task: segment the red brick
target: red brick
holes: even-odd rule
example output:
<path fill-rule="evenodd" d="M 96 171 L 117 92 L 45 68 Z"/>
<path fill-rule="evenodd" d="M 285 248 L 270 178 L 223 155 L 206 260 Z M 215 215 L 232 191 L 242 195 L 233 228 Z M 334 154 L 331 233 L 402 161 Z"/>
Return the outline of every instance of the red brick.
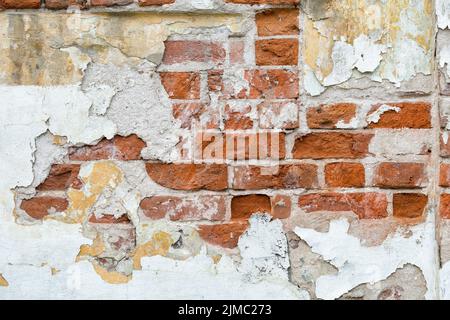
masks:
<path fill-rule="evenodd" d="M 248 81 L 250 88 L 248 96 L 251 99 L 294 99 L 298 97 L 299 93 L 299 85 L 297 72 L 280 69 L 272 69 L 268 70 L 249 70 L 245 71 L 245 79 Z"/>
<path fill-rule="evenodd" d="M 252 110 L 251 105 L 245 105 L 241 107 L 230 107 L 230 105 L 225 105 L 225 121 L 224 125 L 226 130 L 244 130 L 253 128 L 253 121 L 250 115 Z"/>
<path fill-rule="evenodd" d="M 292 152 L 294 158 L 299 159 L 311 158 L 314 159 L 337 158 L 363 158 L 368 155 L 368 147 L 373 135 L 371 134 L 358 134 L 334 132 L 321 132 L 319 133 L 311 133 L 300 137 L 296 139 Z"/>
<path fill-rule="evenodd" d="M 169 97 L 173 99 L 200 99 L 200 74 L 193 72 L 161 72 L 160 75 L 162 84 L 164 87 Z"/>
<path fill-rule="evenodd" d="M 327 105 L 323 104 L 317 107 L 313 107 L 308 109 L 307 114 L 307 121 L 309 128 L 314 129 L 332 129 L 337 128 L 337 124 L 348 124 L 356 115 L 357 105 L 352 103 L 338 103 Z"/>
<path fill-rule="evenodd" d="M 44 196 L 40 197 L 35 197 L 27 200 L 23 200 L 20 206 L 20 208 L 26 212 L 30 216 L 35 219 L 42 219 L 50 213 L 54 211 L 55 212 L 62 212 L 68 208 L 68 201 L 64 198 L 48 196 Z"/>
<path fill-rule="evenodd" d="M 138 0 L 139 5 L 141 6 L 145 6 L 160 5 L 171 4 L 175 3 L 175 0 Z"/>
<path fill-rule="evenodd" d="M 307 212 L 329 211 L 334 212 L 354 212 L 359 218 L 368 219 L 373 219 L 382 218 L 387 216 L 387 199 L 385 194 L 369 192 L 367 193 L 320 193 L 304 195 L 299 197 L 299 206 Z"/>
<path fill-rule="evenodd" d="M 330 187 L 364 187 L 365 183 L 365 173 L 364 166 L 359 163 L 338 162 L 326 164 L 325 169 L 325 178 L 326 184 Z"/>
<path fill-rule="evenodd" d="M 272 213 L 271 201 L 269 196 L 261 194 L 254 194 L 252 195 L 233 196 L 231 203 L 231 219 L 235 220 L 238 219 L 246 219 L 250 218 L 252 214 L 257 213 Z"/>
<path fill-rule="evenodd" d="M 80 168 L 80 164 L 53 164 L 48 176 L 37 188 L 37 190 L 45 191 L 56 190 L 65 190 L 71 187 L 77 189 L 81 187 L 82 182 L 78 178 Z"/>
<path fill-rule="evenodd" d="M 124 160 L 137 160 L 141 159 L 140 153 L 146 145 L 146 143 L 136 135 L 134 134 L 125 137 L 121 136 L 116 136 L 111 140 L 104 139 L 95 145 L 91 146 L 73 147 L 69 149 L 69 159 L 79 161 L 89 161 L 109 159 Z"/>
<path fill-rule="evenodd" d="M 284 35 L 299 35 L 299 9 L 273 9 L 263 11 L 256 14 L 256 19 L 257 31 L 259 36 Z"/>
<path fill-rule="evenodd" d="M 439 185 L 443 187 L 450 187 L 450 164 L 440 164 L 440 174 Z"/>
<path fill-rule="evenodd" d="M 431 108 L 431 104 L 427 102 L 407 102 L 403 103 L 394 103 L 378 104 L 372 107 L 369 115 L 374 112 L 383 105 L 386 105 L 399 108 L 399 113 L 392 109 L 381 114 L 378 122 L 371 123 L 367 126 L 370 128 L 413 128 L 418 129 L 427 128 L 431 128 L 431 116 L 430 112 Z"/>
<path fill-rule="evenodd" d="M 136 135 L 133 134 L 126 137 L 118 136 L 114 137 L 114 146 L 115 146 L 114 150 L 115 152 L 113 158 L 119 160 L 138 160 L 142 158 L 140 156 L 142 149 L 146 147 L 146 143 Z"/>
<path fill-rule="evenodd" d="M 97 217 L 95 216 L 97 215 L 93 214 L 89 217 L 88 221 L 91 223 L 100 224 L 130 224 L 131 222 L 128 216 L 129 215 L 124 214 L 119 217 L 114 216 L 116 215 L 107 214 L 100 216 L 102 217 Z"/>
<path fill-rule="evenodd" d="M 232 185 L 234 189 L 244 189 L 248 190 L 267 189 L 285 189 L 308 188 L 312 188 L 317 187 L 317 166 L 313 164 L 288 164 L 270 167 L 250 166 L 240 166 L 234 168 L 234 177 Z"/>
<path fill-rule="evenodd" d="M 40 0 L 0 0 L 0 8 L 13 9 L 35 9 L 40 8 Z"/>
<path fill-rule="evenodd" d="M 263 129 L 294 129 L 299 127 L 298 111 L 298 107 L 297 102 L 292 101 L 276 102 L 271 102 L 265 101 L 257 106 L 259 118 L 259 127 Z M 294 106 L 294 112 L 292 112 L 292 106 Z"/>
<path fill-rule="evenodd" d="M 385 188 L 415 188 L 420 187 L 422 183 L 425 179 L 424 172 L 424 164 L 420 163 L 402 163 L 386 162 L 378 165 L 375 171 L 374 176 L 374 185 L 378 187 Z"/>
<path fill-rule="evenodd" d="M 148 174 L 152 180 L 165 187 L 177 190 L 198 190 L 202 189 L 213 190 L 223 190 L 227 188 L 227 166 L 218 164 L 175 164 L 153 163 L 146 163 L 146 169 Z"/>
<path fill-rule="evenodd" d="M 141 201 L 140 207 L 142 208 L 144 215 L 152 219 L 161 219 L 167 216 L 174 221 L 194 221 L 203 220 L 220 221 L 225 219 L 226 210 L 225 197 L 221 196 L 209 196 L 200 196 L 193 198 L 183 198 L 176 196 L 154 196 L 146 198 Z"/>
<path fill-rule="evenodd" d="M 81 9 L 88 9 L 89 7 L 89 2 L 86 0 L 45 0 L 45 7 L 48 9 L 55 10 L 59 10 L 68 8 L 70 6 L 77 7 Z"/>
<path fill-rule="evenodd" d="M 292 204 L 291 201 L 290 197 L 285 195 L 276 195 L 271 198 L 271 202 L 272 210 L 271 214 L 273 218 L 280 219 L 285 219 L 290 217 Z"/>
<path fill-rule="evenodd" d="M 440 199 L 440 214 L 441 218 L 448 219 L 450 219 L 450 194 L 441 194 Z"/>
<path fill-rule="evenodd" d="M 299 43 L 298 39 L 266 39 L 262 40 L 258 40 L 255 42 L 255 46 L 256 64 L 261 66 L 280 65 L 297 65 L 298 61 L 298 51 Z"/>
<path fill-rule="evenodd" d="M 234 248 L 238 245 L 239 237 L 247 230 L 248 225 L 247 221 L 243 220 L 233 222 L 224 224 L 210 225 L 200 225 L 198 230 L 200 237 L 208 243 L 226 248 Z"/>
<path fill-rule="evenodd" d="M 245 51 L 245 41 L 240 39 L 231 39 L 229 42 L 230 57 L 229 57 L 231 65 L 232 64 L 241 64 L 245 63 L 245 55 L 244 57 Z"/>
<path fill-rule="evenodd" d="M 90 2 L 91 6 L 120 6 L 127 5 L 133 3 L 133 0 L 91 0 Z"/>
<path fill-rule="evenodd" d="M 300 3 L 300 0 L 225 0 L 225 2 L 237 4 L 245 4 L 254 5 L 261 4 L 280 5 L 292 5 Z"/>
<path fill-rule="evenodd" d="M 199 103 L 181 103 L 179 104 L 174 104 L 172 108 L 173 117 L 181 122 L 181 128 L 190 129 L 192 128 L 192 125 L 198 125 L 204 129 L 217 129 L 219 126 L 219 120 L 217 114 L 214 110 L 210 110 L 205 104 Z"/>
<path fill-rule="evenodd" d="M 163 64 L 173 64 L 191 62 L 216 63 L 224 63 L 226 53 L 222 43 L 206 41 L 188 40 L 181 40 L 173 41 L 165 41 L 165 49 L 163 59 Z"/>
<path fill-rule="evenodd" d="M 422 216 L 428 201 L 427 195 L 415 193 L 398 193 L 393 195 L 393 216 L 401 218 L 417 218 Z"/>
<path fill-rule="evenodd" d="M 195 145 L 196 153 L 203 159 L 215 160 L 220 159 L 244 160 L 257 159 L 275 159 L 277 160 L 285 158 L 285 133 L 281 132 L 238 133 L 231 132 L 221 133 L 208 133 L 199 133 L 196 138 Z"/>

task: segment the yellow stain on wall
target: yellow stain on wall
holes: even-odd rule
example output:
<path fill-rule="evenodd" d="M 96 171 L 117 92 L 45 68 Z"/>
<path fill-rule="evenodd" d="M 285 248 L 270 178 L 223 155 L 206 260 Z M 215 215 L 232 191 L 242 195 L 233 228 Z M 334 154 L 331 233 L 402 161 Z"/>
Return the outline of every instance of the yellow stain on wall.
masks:
<path fill-rule="evenodd" d="M 333 71 L 332 51 L 336 41 L 341 40 L 353 45 L 354 40 L 362 35 L 378 38 L 377 44 L 384 44 L 388 49 L 388 56 L 390 48 L 396 47 L 399 40 L 410 39 L 418 44 L 426 53 L 431 53 L 433 45 L 433 10 L 431 0 L 418 1 L 419 7 L 411 0 L 392 0 L 388 1 L 374 0 L 328 0 L 326 18 L 317 20 L 307 16 L 304 25 L 303 51 L 305 55 L 305 63 L 315 74 L 320 82 Z M 381 70 L 383 70 L 383 64 L 393 64 L 398 63 L 395 58 L 381 60 Z M 392 65 L 388 69 L 394 69 L 402 66 Z"/>
<path fill-rule="evenodd" d="M 98 198 L 106 188 L 116 188 L 123 180 L 123 173 L 120 168 L 115 165 L 113 161 L 98 161 L 100 162 L 89 163 L 92 167 L 88 175 L 79 178 L 84 182 L 84 186 L 81 190 L 75 189 L 69 189 L 67 193 L 69 201 L 69 207 L 66 211 L 65 216 L 54 218 L 67 223 L 81 223 L 85 217 L 88 211 L 95 203 Z"/>
<path fill-rule="evenodd" d="M 5 279 L 1 273 L 0 274 L 0 286 L 7 287 L 9 286 L 9 284 L 6 279 Z"/>
<path fill-rule="evenodd" d="M 142 257 L 147 256 L 152 256 L 157 255 L 166 256 L 170 248 L 173 243 L 173 240 L 169 234 L 163 231 L 158 231 L 153 234 L 151 240 L 137 247 L 133 256 L 133 265 L 134 269 L 138 270 L 142 269 L 141 261 Z"/>
<path fill-rule="evenodd" d="M 80 250 L 76 258 L 76 262 L 77 262 L 87 257 L 96 257 L 98 256 L 105 251 L 105 246 L 99 234 L 98 233 L 96 237 L 94 240 L 92 245 L 89 245 L 85 244 L 80 247 Z"/>
<path fill-rule="evenodd" d="M 58 14 L 41 12 L 24 12 L 14 13 L 2 12 L 0 18 L 0 84 L 27 85 L 58 85 L 79 84 L 83 77 L 83 70 L 90 61 L 121 64 L 134 59 L 147 59 L 158 65 L 164 53 L 164 41 L 172 34 L 188 33 L 191 28 L 203 28 L 226 27 L 234 34 L 242 31 L 244 22 L 242 16 L 237 14 L 173 14 L 145 12 L 127 13 L 123 12 L 109 13 Z"/>
<path fill-rule="evenodd" d="M 131 276 L 127 276 L 118 272 L 114 271 L 110 272 L 100 266 L 96 264 L 93 264 L 94 269 L 97 274 L 106 282 L 112 284 L 124 284 L 130 281 L 132 278 Z"/>

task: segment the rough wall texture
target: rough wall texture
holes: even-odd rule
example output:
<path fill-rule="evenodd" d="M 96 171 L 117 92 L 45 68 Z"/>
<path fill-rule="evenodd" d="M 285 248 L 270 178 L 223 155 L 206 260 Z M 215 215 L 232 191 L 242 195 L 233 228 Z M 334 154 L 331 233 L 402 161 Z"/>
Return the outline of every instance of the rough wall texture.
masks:
<path fill-rule="evenodd" d="M 111 298 L 384 299 L 450 299 L 450 91 L 450 0 L 0 0 L 0 132 L 0 298 Z"/>

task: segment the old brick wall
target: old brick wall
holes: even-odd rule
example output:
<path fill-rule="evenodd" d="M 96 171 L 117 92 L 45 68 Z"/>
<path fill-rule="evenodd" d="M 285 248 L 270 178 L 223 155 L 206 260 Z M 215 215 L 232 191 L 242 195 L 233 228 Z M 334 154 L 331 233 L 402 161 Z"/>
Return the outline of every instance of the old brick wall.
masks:
<path fill-rule="evenodd" d="M 396 299 L 450 299 L 450 143 L 448 139 L 450 103 L 450 0 L 41 0 L 0 0 L 0 161 L 0 298 L 141 298 Z"/>

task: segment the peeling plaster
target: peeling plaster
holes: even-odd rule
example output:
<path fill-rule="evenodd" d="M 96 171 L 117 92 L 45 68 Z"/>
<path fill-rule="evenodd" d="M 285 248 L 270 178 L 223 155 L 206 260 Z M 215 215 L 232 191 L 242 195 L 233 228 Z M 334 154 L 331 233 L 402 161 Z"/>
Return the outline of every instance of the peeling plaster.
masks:
<path fill-rule="evenodd" d="M 312 70 L 320 84 L 325 87 L 341 84 L 354 77 L 360 77 L 365 75 L 372 80 L 379 82 L 387 79 L 399 88 L 402 83 L 412 79 L 419 73 L 430 76 L 432 69 L 433 51 L 431 39 L 433 32 L 431 1 L 415 0 L 382 2 L 364 0 L 326 1 L 316 7 L 321 10 L 314 9 L 313 0 L 309 0 L 304 6 L 309 9 L 306 16 L 304 36 L 305 68 L 305 90 L 313 96 L 320 94 L 310 72 Z M 318 14 L 323 14 L 320 18 L 314 16 Z"/>
<path fill-rule="evenodd" d="M 323 275 L 316 280 L 316 294 L 318 298 L 327 299 L 336 299 L 358 285 L 365 283 L 373 284 L 386 278 L 398 269 L 409 263 L 419 267 L 423 273 L 427 283 L 426 299 L 433 299 L 437 298 L 436 286 L 437 272 L 435 267 L 437 256 L 437 245 L 435 239 L 435 229 L 433 213 L 428 213 L 428 217 L 425 223 L 410 227 L 407 236 L 399 228 L 395 234 L 390 235 L 380 246 L 364 247 L 359 239 L 348 234 L 349 222 L 345 219 L 330 221 L 329 232 L 321 233 L 311 229 L 296 227 L 294 232 L 311 247 L 313 252 L 320 254 L 323 258 L 338 269 L 338 273 L 331 275 Z"/>

